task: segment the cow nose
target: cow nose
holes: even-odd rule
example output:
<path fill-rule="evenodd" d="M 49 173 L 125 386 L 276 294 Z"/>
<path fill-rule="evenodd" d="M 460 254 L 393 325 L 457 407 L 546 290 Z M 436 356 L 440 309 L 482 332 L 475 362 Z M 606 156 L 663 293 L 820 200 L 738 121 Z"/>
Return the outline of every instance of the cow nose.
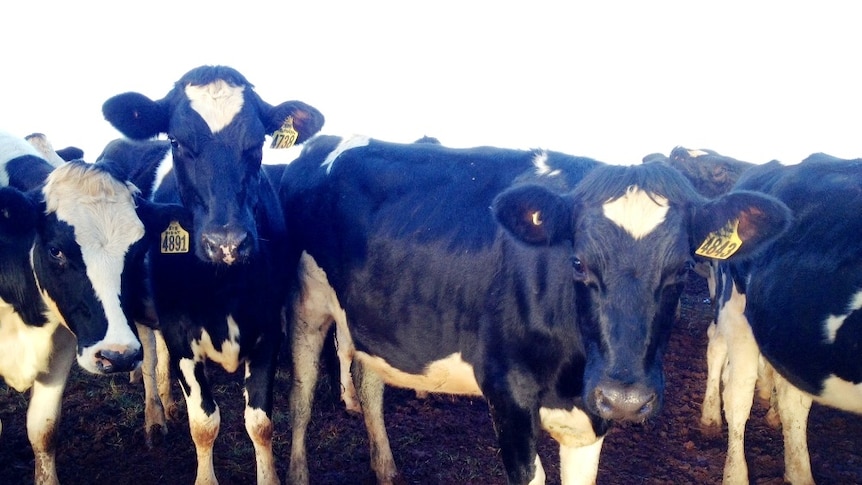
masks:
<path fill-rule="evenodd" d="M 96 353 L 96 362 L 99 369 L 104 373 L 129 372 L 138 367 L 142 360 L 142 351 L 140 347 L 134 349 L 114 350 L 107 349 L 101 350 Z"/>
<path fill-rule="evenodd" d="M 207 256 L 213 263 L 222 263 L 230 265 L 237 261 L 245 258 L 249 255 L 251 246 L 247 231 L 233 231 L 229 230 L 227 231 L 209 232 L 202 234 L 202 243 Z"/>
<path fill-rule="evenodd" d="M 641 384 L 627 385 L 617 382 L 605 382 L 596 387 L 594 394 L 594 403 L 601 417 L 608 420 L 642 422 L 655 413 L 658 407 L 658 397 L 656 392 L 647 386 Z"/>

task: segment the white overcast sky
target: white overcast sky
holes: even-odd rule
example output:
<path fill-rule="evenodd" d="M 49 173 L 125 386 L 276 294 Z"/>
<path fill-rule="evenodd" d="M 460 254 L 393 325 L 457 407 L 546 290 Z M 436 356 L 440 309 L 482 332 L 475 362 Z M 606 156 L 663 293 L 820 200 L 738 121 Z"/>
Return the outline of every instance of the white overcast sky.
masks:
<path fill-rule="evenodd" d="M 188 69 L 204 64 L 227 64 L 243 73 L 267 102 L 274 104 L 295 98 L 316 106 L 327 117 L 323 133 L 342 135 L 359 134 L 404 143 L 428 134 L 453 147 L 488 145 L 515 148 L 547 148 L 615 163 L 638 163 L 648 152 L 668 153 L 675 145 L 709 149 L 759 164 L 776 158 L 791 164 L 818 150 L 846 158 L 862 157 L 862 36 L 859 29 L 861 7 L 856 2 L 700 1 L 433 1 L 209 1 L 159 0 L 88 2 L 10 0 L 0 6 L 0 43 L 3 61 L 0 76 L 0 129 L 19 135 L 43 131 L 57 148 L 76 144 L 92 162 L 107 142 L 120 135 L 101 116 L 101 103 L 114 94 L 134 90 L 159 100 Z"/>

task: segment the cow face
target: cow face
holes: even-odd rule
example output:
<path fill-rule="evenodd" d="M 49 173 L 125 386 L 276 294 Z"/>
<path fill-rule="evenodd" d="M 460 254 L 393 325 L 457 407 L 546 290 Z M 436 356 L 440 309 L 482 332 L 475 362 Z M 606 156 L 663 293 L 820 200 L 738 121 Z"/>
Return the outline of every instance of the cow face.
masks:
<path fill-rule="evenodd" d="M 154 102 L 139 94 L 128 93 L 108 99 L 103 108 L 106 118 L 125 135 L 134 138 L 149 138 L 165 132 L 171 142 L 174 168 L 180 200 L 193 214 L 194 251 L 199 259 L 218 264 L 231 264 L 245 260 L 255 253 L 257 244 L 255 217 L 260 197 L 262 151 L 265 135 L 280 132 L 277 136 L 292 138 L 299 144 L 320 130 L 324 117 L 314 108 L 298 101 L 286 102 L 274 107 L 262 101 L 242 75 L 230 68 L 203 66 L 187 73 L 164 99 Z"/>
<path fill-rule="evenodd" d="M 141 361 L 141 347 L 124 312 L 122 282 L 128 261 L 142 261 L 144 246 L 144 226 L 136 213 L 134 198 L 136 189 L 97 167 L 80 162 L 72 162 L 53 170 L 41 191 L 44 213 L 40 216 L 31 252 L 32 267 L 43 298 L 77 337 L 78 353 L 77 359 L 82 368 L 94 373 L 129 371 Z"/>
<path fill-rule="evenodd" d="M 600 167 L 587 176 L 571 194 L 560 196 L 538 186 L 525 186 L 504 191 L 493 204 L 499 222 L 518 239 L 533 245 L 559 245 L 571 254 L 572 267 L 557 269 L 570 272 L 575 296 L 573 322 L 579 329 L 586 354 L 583 396 L 588 412 L 609 420 L 643 421 L 661 407 L 663 388 L 662 355 L 667 343 L 681 292 L 695 252 L 717 258 L 744 257 L 773 239 L 785 229 L 789 217 L 786 207 L 775 199 L 750 193 L 733 194 L 711 201 L 704 201 L 677 171 L 660 163 L 628 167 L 618 166 Z"/>

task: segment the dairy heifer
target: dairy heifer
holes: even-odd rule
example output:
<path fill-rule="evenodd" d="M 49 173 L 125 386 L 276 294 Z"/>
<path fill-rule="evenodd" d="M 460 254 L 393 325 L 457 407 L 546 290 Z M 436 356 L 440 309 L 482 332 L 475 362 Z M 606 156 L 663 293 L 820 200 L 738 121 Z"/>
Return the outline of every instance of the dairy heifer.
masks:
<path fill-rule="evenodd" d="M 354 374 L 371 443 L 372 466 L 380 483 L 391 483 L 397 474 L 383 423 L 381 399 L 384 383 L 424 391 L 484 396 L 488 401 L 509 483 L 543 483 L 544 474 L 536 449 L 537 432 L 543 428 L 560 443 L 563 484 L 595 482 L 602 439 L 614 421 L 643 422 L 661 408 L 664 381 L 661 363 L 679 297 L 695 249 L 704 241 L 713 255 L 727 250 L 720 236 L 729 224 L 738 223 L 742 246 L 733 257 L 748 255 L 783 229 L 787 209 L 769 197 L 747 193 L 731 194 L 712 201 L 703 200 L 678 172 L 664 165 L 606 166 L 591 160 L 542 151 L 523 152 L 488 148 L 457 150 L 431 144 L 396 145 L 362 138 L 317 137 L 285 171 L 281 192 L 294 250 L 303 252 L 304 279 L 292 341 L 296 377 L 290 403 L 293 433 L 290 478 L 293 483 L 308 483 L 304 441 L 317 369 L 317 357 L 328 321 L 322 308 L 345 311 L 347 329 L 356 347 Z"/>
<path fill-rule="evenodd" d="M 96 374 L 129 371 L 141 362 L 141 347 L 130 326 L 129 285 L 141 275 L 136 269 L 142 269 L 145 227 L 136 211 L 136 189 L 107 166 L 71 162 L 54 169 L 23 139 L 0 133 L 0 174 L 4 187 L 0 189 L 0 374 L 8 385 L 21 392 L 32 389 L 27 418 L 27 432 L 35 455 L 35 483 L 56 483 L 55 450 L 62 395 L 68 374 L 75 359 L 83 369 Z"/>
<path fill-rule="evenodd" d="M 723 400 L 729 435 L 728 450 L 724 473 L 725 483 L 749 483 L 744 454 L 744 430 L 751 406 L 760 353 L 775 370 L 776 399 L 785 442 L 785 480 L 794 484 L 814 483 L 807 447 L 807 417 L 813 401 L 862 414 L 862 361 L 859 348 L 862 343 L 862 227 L 862 160 L 842 160 L 818 153 L 796 165 L 783 166 L 775 162 L 749 169 L 739 180 L 736 188 L 760 191 L 784 201 L 794 214 L 791 228 L 765 252 L 746 264 L 722 263 L 720 268 L 717 328 L 728 353 Z"/>
<path fill-rule="evenodd" d="M 233 373 L 244 363 L 246 404 L 245 424 L 256 451 L 258 483 L 278 482 L 272 454 L 272 388 L 277 357 L 284 332 L 284 314 L 288 291 L 288 278 L 295 273 L 297 261 L 289 259 L 285 249 L 286 228 L 273 186 L 260 164 L 265 135 L 272 134 L 280 140 L 301 142 L 319 130 L 324 119 L 316 109 L 295 100 L 273 106 L 264 102 L 240 73 L 228 67 L 203 66 L 186 73 L 163 99 L 154 101 L 139 93 L 125 93 L 109 99 L 102 108 L 107 119 L 127 137 L 143 139 L 166 133 L 171 145 L 171 171 L 157 170 L 155 201 L 179 202 L 191 213 L 191 220 L 174 223 L 159 239 L 159 249 L 150 252 L 149 267 L 156 313 L 170 353 L 172 374 L 178 377 L 187 404 L 190 429 L 198 459 L 196 483 L 215 483 L 211 451 L 219 430 L 220 414 L 206 377 L 205 365 L 208 360 Z"/>

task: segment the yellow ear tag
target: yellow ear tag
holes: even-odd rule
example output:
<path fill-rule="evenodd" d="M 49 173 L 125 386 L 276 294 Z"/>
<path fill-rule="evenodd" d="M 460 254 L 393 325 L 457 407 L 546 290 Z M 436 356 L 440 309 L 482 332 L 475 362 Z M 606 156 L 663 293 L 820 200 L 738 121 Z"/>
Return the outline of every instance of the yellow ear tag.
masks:
<path fill-rule="evenodd" d="M 181 227 L 178 221 L 172 221 L 166 230 L 161 233 L 160 242 L 160 252 L 164 254 L 180 254 L 189 252 L 189 233 Z"/>
<path fill-rule="evenodd" d="M 710 233 L 695 252 L 695 254 L 709 258 L 725 260 L 733 254 L 742 246 L 742 241 L 738 234 L 738 229 L 739 219 L 730 222 L 720 230 Z"/>
<path fill-rule="evenodd" d="M 272 142 L 270 148 L 277 149 L 286 149 L 292 147 L 295 143 L 298 137 L 298 133 L 293 126 L 293 116 L 288 116 L 281 127 L 272 134 Z"/>

